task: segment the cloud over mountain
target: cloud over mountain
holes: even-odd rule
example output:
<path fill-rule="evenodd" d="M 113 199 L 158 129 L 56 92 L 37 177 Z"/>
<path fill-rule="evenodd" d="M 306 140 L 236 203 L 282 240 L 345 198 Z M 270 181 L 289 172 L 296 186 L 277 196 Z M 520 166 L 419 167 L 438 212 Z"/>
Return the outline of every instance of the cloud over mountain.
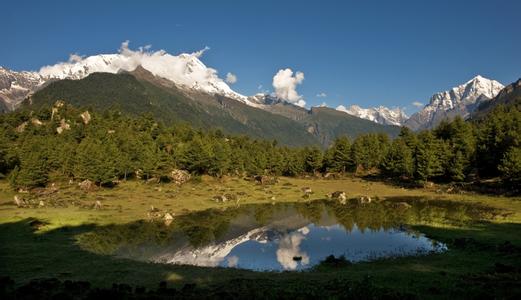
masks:
<path fill-rule="evenodd" d="M 302 83 L 304 79 L 304 73 L 299 71 L 295 73 L 289 68 L 285 68 L 278 71 L 273 78 L 273 86 L 275 91 L 275 95 L 279 98 L 286 101 L 299 106 L 303 107 L 306 103 L 301 95 L 299 95 L 296 89 L 298 85 Z"/>

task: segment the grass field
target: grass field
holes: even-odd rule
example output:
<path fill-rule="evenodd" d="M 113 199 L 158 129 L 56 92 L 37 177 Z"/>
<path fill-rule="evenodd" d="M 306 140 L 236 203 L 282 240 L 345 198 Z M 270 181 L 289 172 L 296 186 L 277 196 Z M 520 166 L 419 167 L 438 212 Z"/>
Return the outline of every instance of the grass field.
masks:
<path fill-rule="evenodd" d="M 349 178 L 334 180 L 282 178 L 276 185 L 261 186 L 239 178 L 217 179 L 203 176 L 199 181 L 188 183 L 180 187 L 170 184 L 149 185 L 134 181 L 125 182 L 111 189 L 102 189 L 88 193 L 81 191 L 77 185 L 60 184 L 58 192 L 33 199 L 33 204 L 43 200 L 43 206 L 17 208 L 13 200 L 15 194 L 4 180 L 0 182 L 0 274 L 11 277 L 19 285 L 35 278 L 57 278 L 61 280 L 86 280 L 99 287 L 110 287 L 114 282 L 155 289 L 160 281 L 167 281 L 169 285 L 178 288 L 195 282 L 197 288 L 195 293 L 267 297 L 271 295 L 306 296 L 331 296 L 352 295 L 436 298 L 441 297 L 467 297 L 486 296 L 507 298 L 520 293 L 521 255 L 521 198 L 497 197 L 473 194 L 457 194 L 441 193 L 436 189 L 405 189 L 357 178 Z M 348 199 L 366 195 L 379 200 L 399 201 L 415 198 L 432 199 L 492 207 L 502 212 L 494 217 L 457 224 L 411 224 L 427 236 L 448 244 L 450 251 L 426 256 L 387 259 L 344 266 L 322 265 L 305 272 L 257 272 L 233 269 L 165 265 L 139 262 L 85 251 L 77 244 L 77 236 L 94 228 L 117 224 L 125 224 L 148 218 L 147 213 L 151 206 L 177 216 L 212 208 L 225 208 L 252 203 L 301 202 L 325 198 L 325 194 L 340 190 L 346 192 Z M 239 200 L 219 203 L 213 200 L 213 195 L 236 194 Z M 314 192 L 309 199 L 303 199 L 301 187 L 310 187 Z M 92 208 L 97 200 L 104 206 L 98 210 Z M 17 194 L 29 200 L 31 196 L 27 194 Z"/>

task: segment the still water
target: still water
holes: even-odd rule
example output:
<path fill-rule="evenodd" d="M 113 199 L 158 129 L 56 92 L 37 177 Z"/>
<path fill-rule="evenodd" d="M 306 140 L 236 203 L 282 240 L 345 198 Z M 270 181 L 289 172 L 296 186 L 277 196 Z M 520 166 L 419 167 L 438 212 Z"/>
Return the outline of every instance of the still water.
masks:
<path fill-rule="evenodd" d="M 447 247 L 443 244 L 428 238 L 421 233 L 411 229 L 409 225 L 439 222 L 452 218 L 459 220 L 471 219 L 475 211 L 466 207 L 446 207 L 427 202 L 419 202 L 408 205 L 396 206 L 394 202 L 382 202 L 363 205 L 357 204 L 341 204 L 331 201 L 317 201 L 309 203 L 250 205 L 233 208 L 210 210 L 176 217 L 172 223 L 142 221 L 126 225 L 116 225 L 100 228 L 83 235 L 79 240 L 81 246 L 86 250 L 142 261 L 170 264 L 182 264 L 213 267 L 227 267 L 266 271 L 303 270 L 318 264 L 331 254 L 337 257 L 343 256 L 352 263 L 388 257 L 419 255 L 446 251 Z"/>

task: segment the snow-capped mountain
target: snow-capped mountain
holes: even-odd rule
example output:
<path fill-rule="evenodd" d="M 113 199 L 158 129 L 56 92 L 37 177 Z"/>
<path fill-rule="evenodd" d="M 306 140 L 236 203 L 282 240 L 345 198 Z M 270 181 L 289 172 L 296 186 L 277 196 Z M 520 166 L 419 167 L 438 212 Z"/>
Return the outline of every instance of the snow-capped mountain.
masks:
<path fill-rule="evenodd" d="M 13 71 L 0 67 L 0 111 L 6 111 L 13 110 L 15 106 L 31 93 L 38 87 L 42 85 L 45 81 L 40 75 L 39 73 L 33 72 L 28 72 L 24 71 L 20 72 Z"/>
<path fill-rule="evenodd" d="M 389 125 L 395 125 L 400 126 L 406 121 L 408 117 L 402 109 L 398 108 L 391 109 L 383 106 L 376 107 L 372 108 L 368 108 L 364 109 L 357 105 L 353 105 L 348 108 L 340 104 L 336 109 L 336 110 L 344 112 L 354 116 L 372 121 L 380 124 Z"/>
<path fill-rule="evenodd" d="M 77 55 L 71 55 L 69 61 L 43 67 L 37 72 L 17 72 L 4 69 L 0 69 L 0 95 L 10 110 L 17 105 L 27 96 L 43 85 L 46 81 L 61 79 L 82 79 L 90 74 L 98 72 L 117 73 L 123 71 L 134 71 L 139 65 L 154 75 L 174 82 L 179 88 L 195 90 L 210 94 L 216 94 L 237 100 L 252 106 L 257 106 L 257 104 L 249 101 L 248 97 L 240 94 L 231 89 L 218 75 L 216 70 L 208 67 L 199 59 L 206 49 L 192 53 L 184 53 L 177 55 L 172 55 L 162 50 L 154 52 L 145 51 L 141 48 L 135 52 L 128 48 L 128 43 L 124 42 L 121 47 L 119 53 L 94 55 L 84 58 Z"/>
<path fill-rule="evenodd" d="M 414 130 L 427 129 L 432 128 L 439 124 L 443 119 L 447 118 L 451 119 L 458 115 L 465 118 L 477 107 L 483 102 L 488 101 L 496 96 L 504 87 L 502 84 L 497 81 L 485 78 L 479 75 L 463 84 L 446 91 L 437 93 L 432 96 L 428 104 L 420 111 L 412 115 L 405 123 L 406 126 Z"/>

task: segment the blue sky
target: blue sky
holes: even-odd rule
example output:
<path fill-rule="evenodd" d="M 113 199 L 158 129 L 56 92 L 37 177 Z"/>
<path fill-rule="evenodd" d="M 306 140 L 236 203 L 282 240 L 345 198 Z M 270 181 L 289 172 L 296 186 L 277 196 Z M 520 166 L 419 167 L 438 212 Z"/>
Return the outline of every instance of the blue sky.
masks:
<path fill-rule="evenodd" d="M 258 85 L 271 89 L 272 78 L 278 70 L 286 67 L 305 73 L 305 79 L 297 89 L 310 106 L 325 102 L 330 106 L 358 104 L 365 107 L 378 105 L 407 107 L 409 113 L 414 112 L 413 101 L 427 102 L 433 93 L 464 82 L 478 74 L 507 84 L 521 77 L 521 27 L 519 20 L 521 0 L 471 1 L 209 1 L 27 1 L 19 0 L 2 2 L 4 33 L 0 50 L 0 65 L 17 70 L 36 70 L 45 65 L 67 60 L 71 53 L 86 55 L 116 52 L 122 41 L 129 40 L 131 48 L 151 44 L 153 50 L 163 49 L 171 53 L 192 52 L 208 46 L 212 48 L 201 57 L 205 64 L 218 70 L 222 78 L 228 71 L 237 75 L 238 81 L 232 87 L 239 92 L 248 95 L 258 92 Z M 318 93 L 326 93 L 328 97 L 318 98 Z"/>

